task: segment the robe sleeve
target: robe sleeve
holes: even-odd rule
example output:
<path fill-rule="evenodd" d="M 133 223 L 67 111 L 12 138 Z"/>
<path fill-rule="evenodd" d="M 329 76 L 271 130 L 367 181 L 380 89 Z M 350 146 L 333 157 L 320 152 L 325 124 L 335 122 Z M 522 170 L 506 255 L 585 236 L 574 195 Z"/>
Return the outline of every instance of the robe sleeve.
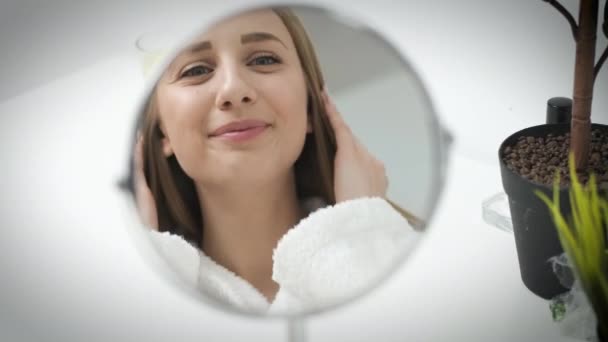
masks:
<path fill-rule="evenodd" d="M 181 237 L 167 232 L 150 231 L 149 236 L 155 249 L 164 260 L 169 269 L 186 283 L 190 286 L 196 286 L 198 280 L 198 276 L 200 261 L 198 250 Z"/>
<path fill-rule="evenodd" d="M 360 294 L 376 284 L 389 273 L 414 245 L 420 235 L 386 200 L 376 197 L 369 197 L 346 201 L 314 211 L 285 234 L 279 242 L 273 253 L 273 279 L 280 285 L 281 290 L 293 297 L 293 301 L 306 304 L 307 308 L 299 308 L 305 310 L 332 305 Z"/>

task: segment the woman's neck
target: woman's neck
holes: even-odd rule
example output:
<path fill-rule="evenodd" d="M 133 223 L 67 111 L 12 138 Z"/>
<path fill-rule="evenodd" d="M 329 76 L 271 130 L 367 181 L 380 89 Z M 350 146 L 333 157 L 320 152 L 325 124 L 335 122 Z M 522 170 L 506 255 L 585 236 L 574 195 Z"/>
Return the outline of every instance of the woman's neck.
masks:
<path fill-rule="evenodd" d="M 249 282 L 271 301 L 279 287 L 272 279 L 272 253 L 279 239 L 302 218 L 303 213 L 297 197 L 294 174 L 290 172 L 278 183 L 275 179 L 272 183 L 228 188 L 215 191 L 199 190 L 199 198 L 201 198 L 201 211 L 203 215 L 203 233 L 202 250 L 213 260 Z"/>

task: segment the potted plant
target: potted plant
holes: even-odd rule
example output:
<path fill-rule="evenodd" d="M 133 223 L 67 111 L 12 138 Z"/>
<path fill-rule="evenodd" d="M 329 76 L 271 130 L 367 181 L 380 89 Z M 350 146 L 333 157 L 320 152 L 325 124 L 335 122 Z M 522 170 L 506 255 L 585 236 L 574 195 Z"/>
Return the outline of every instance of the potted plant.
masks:
<path fill-rule="evenodd" d="M 592 174 L 586 186 L 582 185 L 578 179 L 575 168 L 574 155 L 572 152 L 569 159 L 569 169 L 572 181 L 569 190 L 569 201 L 572 212 L 566 216 L 560 209 L 560 173 L 556 174 L 553 190 L 552 200 L 543 191 L 534 191 L 537 195 L 548 207 L 561 244 L 577 279 L 588 300 L 597 320 L 597 334 L 600 341 L 608 341 L 608 247 L 606 226 L 608 226 L 608 200 L 599 196 L 596 181 L 596 176 Z"/>
<path fill-rule="evenodd" d="M 559 210 L 567 217 L 571 211 L 570 203 L 563 198 L 567 198 L 571 176 L 568 167 L 568 156 L 571 151 L 576 161 L 576 172 L 582 183 L 586 183 L 591 173 L 598 174 L 599 188 L 608 188 L 608 126 L 597 124 L 590 122 L 594 82 L 604 62 L 608 56 L 608 46 L 595 62 L 595 50 L 598 24 L 599 8 L 599 0 L 580 0 L 578 24 L 572 16 L 559 2 L 552 0 L 544 0 L 557 9 L 570 23 L 576 44 L 576 53 L 574 69 L 574 83 L 572 99 L 572 111 L 570 123 L 560 124 L 546 124 L 523 129 L 506 138 L 499 147 L 499 160 L 503 186 L 508 197 L 522 280 L 531 291 L 542 298 L 549 299 L 567 290 L 559 282 L 552 270 L 549 259 L 564 252 L 547 207 L 535 193 L 539 191 L 547 195 L 551 194 L 554 173 L 559 171 L 561 181 Z M 608 38 L 608 6 L 604 5 L 602 31 Z"/>

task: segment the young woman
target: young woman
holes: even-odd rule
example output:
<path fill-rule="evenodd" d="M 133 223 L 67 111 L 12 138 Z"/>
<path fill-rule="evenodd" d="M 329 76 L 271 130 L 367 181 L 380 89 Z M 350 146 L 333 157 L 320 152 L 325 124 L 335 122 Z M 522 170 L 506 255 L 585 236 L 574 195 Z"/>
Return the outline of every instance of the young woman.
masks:
<path fill-rule="evenodd" d="M 319 309 L 351 297 L 370 287 L 387 272 L 416 239 L 416 233 L 410 226 L 420 223 L 405 211 L 385 199 L 388 183 L 383 164 L 370 154 L 352 133 L 328 95 L 313 46 L 297 17 L 287 8 L 276 8 L 243 13 L 216 24 L 178 54 L 160 78 L 142 114 L 141 136 L 136 154 L 136 197 L 142 216 L 148 225 L 158 229 L 151 233 L 160 250 L 175 268 L 202 292 L 242 310 L 266 313 L 295 313 Z"/>

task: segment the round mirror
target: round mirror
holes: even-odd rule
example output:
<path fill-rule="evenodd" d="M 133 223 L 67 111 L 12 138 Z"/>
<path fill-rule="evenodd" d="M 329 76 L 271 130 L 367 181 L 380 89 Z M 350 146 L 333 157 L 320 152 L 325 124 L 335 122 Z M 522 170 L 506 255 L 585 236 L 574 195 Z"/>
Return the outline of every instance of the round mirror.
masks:
<path fill-rule="evenodd" d="M 181 37 L 160 33 L 156 42 L 152 33 L 138 40 L 148 83 L 147 92 L 137 113 L 127 184 L 138 229 L 157 258 L 167 267 L 163 274 L 198 300 L 235 312 L 250 314 L 300 316 L 335 308 L 373 289 L 407 258 L 422 237 L 442 186 L 443 168 L 440 127 L 423 86 L 402 55 L 371 28 L 349 17 L 318 8 L 297 6 L 257 8 L 232 14 Z"/>

